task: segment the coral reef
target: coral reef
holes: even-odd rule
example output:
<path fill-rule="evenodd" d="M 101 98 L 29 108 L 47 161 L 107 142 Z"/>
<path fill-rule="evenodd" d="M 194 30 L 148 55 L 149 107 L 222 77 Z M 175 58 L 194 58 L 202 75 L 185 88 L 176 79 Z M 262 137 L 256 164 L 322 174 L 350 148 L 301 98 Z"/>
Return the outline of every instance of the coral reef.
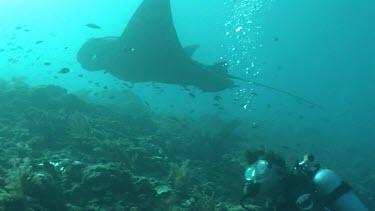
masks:
<path fill-rule="evenodd" d="M 202 121 L 184 118 L 167 116 L 154 113 L 144 107 L 143 102 L 132 93 L 125 93 L 134 99 L 131 106 L 125 103 L 119 107 L 107 108 L 111 103 L 97 104 L 81 99 L 56 86 L 50 86 L 31 88 L 19 81 L 9 83 L 0 81 L 0 163 L 0 210 L 15 211 L 47 210 L 88 211 L 110 210 L 117 211 L 193 211 L 206 210 L 229 211 L 241 210 L 237 203 L 242 193 L 244 166 L 259 158 L 269 159 L 283 166 L 287 165 L 283 159 L 265 148 L 250 150 L 245 153 L 246 164 L 242 161 L 246 146 L 251 145 L 251 141 L 236 135 L 235 131 L 241 123 L 237 120 L 221 122 L 215 129 L 211 124 L 207 128 L 202 125 Z M 361 193 L 371 204 L 374 200 L 367 188 L 374 184 L 373 175 L 357 183 Z"/>
<path fill-rule="evenodd" d="M 237 200 L 241 193 L 242 181 L 238 180 L 242 175 L 243 168 L 240 161 L 240 150 L 234 148 L 239 138 L 232 134 L 239 122 L 230 122 L 214 133 L 206 131 L 201 127 L 195 127 L 194 120 L 168 117 L 147 111 L 142 114 L 132 112 L 137 106 L 124 106 L 120 109 L 112 109 L 85 101 L 61 88 L 54 86 L 49 86 L 32 88 L 22 84 L 9 83 L 1 81 L 0 100 L 0 151 L 4 156 L 0 160 L 0 210 L 18 211 L 39 210 L 155 210 L 227 210 L 227 207 L 235 206 Z"/>

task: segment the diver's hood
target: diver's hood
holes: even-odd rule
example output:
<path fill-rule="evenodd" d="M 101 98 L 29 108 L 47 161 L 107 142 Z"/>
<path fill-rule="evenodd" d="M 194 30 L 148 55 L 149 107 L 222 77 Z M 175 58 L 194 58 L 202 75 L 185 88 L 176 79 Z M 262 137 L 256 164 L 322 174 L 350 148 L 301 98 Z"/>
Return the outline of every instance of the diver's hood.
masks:
<path fill-rule="evenodd" d="M 284 176 L 281 172 L 282 172 L 282 168 L 276 165 L 272 164 L 265 160 L 259 160 L 254 163 L 247 168 L 245 172 L 245 179 L 251 183 L 259 185 L 259 192 L 255 195 L 254 200 L 258 201 L 261 203 L 270 199 L 275 198 L 279 195 L 282 190 L 282 184 L 281 180 L 282 180 Z"/>

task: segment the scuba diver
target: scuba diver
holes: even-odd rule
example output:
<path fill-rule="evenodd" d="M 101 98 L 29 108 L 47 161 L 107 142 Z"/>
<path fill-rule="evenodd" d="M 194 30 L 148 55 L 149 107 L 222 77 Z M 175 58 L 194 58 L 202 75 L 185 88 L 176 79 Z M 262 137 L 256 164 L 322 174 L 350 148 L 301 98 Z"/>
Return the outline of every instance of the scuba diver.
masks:
<path fill-rule="evenodd" d="M 352 191 L 351 186 L 339 178 L 332 170 L 321 168 L 319 164 L 314 163 L 314 156 L 310 154 L 305 155 L 301 163 L 297 160 L 291 172 L 286 169 L 285 161 L 278 154 L 259 150 L 251 155 L 251 165 L 246 169 L 245 174 L 246 184 L 243 189 L 244 194 L 240 201 L 240 205 L 246 210 L 251 211 L 342 211 L 369 211 L 365 206 Z"/>

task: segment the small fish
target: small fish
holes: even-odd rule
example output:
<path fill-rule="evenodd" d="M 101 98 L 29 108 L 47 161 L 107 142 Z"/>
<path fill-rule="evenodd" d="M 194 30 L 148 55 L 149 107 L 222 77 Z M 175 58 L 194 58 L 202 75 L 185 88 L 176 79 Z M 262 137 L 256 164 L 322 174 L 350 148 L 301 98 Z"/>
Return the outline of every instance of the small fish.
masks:
<path fill-rule="evenodd" d="M 197 97 L 196 96 L 194 93 L 190 92 L 189 91 L 189 96 L 193 98 Z"/>
<path fill-rule="evenodd" d="M 278 42 L 279 40 L 279 38 L 278 37 L 274 37 L 273 40 L 273 41 Z"/>
<path fill-rule="evenodd" d="M 259 96 L 259 94 L 255 92 L 251 92 L 249 93 L 253 96 Z"/>
<path fill-rule="evenodd" d="M 26 29 L 24 29 L 24 32 L 30 32 L 32 30 Z"/>
<path fill-rule="evenodd" d="M 70 47 L 64 47 L 64 50 L 66 50 Z"/>
<path fill-rule="evenodd" d="M 220 96 L 216 95 L 214 98 L 214 100 L 219 101 L 223 98 Z"/>
<path fill-rule="evenodd" d="M 44 62 L 45 67 L 46 66 L 50 66 L 52 64 L 49 62 Z"/>
<path fill-rule="evenodd" d="M 72 71 L 68 68 L 63 68 L 57 73 L 64 74 L 71 72 Z"/>
<path fill-rule="evenodd" d="M 153 82 L 151 83 L 153 87 L 157 89 L 161 89 L 161 87 L 157 86 L 155 82 Z"/>
<path fill-rule="evenodd" d="M 292 148 L 290 147 L 285 145 L 281 145 L 280 147 L 286 150 L 290 150 Z"/>
<path fill-rule="evenodd" d="M 19 26 L 15 27 L 16 30 L 18 30 L 22 29 L 22 26 Z"/>
<path fill-rule="evenodd" d="M 95 24 L 91 23 L 87 24 L 86 23 L 86 27 L 93 28 L 91 29 L 96 29 L 101 30 L 99 29 L 103 28 Z"/>
<path fill-rule="evenodd" d="M 102 87 L 106 90 L 108 89 L 108 86 L 106 86 Z"/>
<path fill-rule="evenodd" d="M 259 128 L 259 125 L 256 123 L 252 123 L 251 128 L 255 129 Z"/>
<path fill-rule="evenodd" d="M 134 84 L 130 85 L 126 83 L 124 83 L 122 84 L 128 88 L 133 88 L 134 86 Z"/>
<path fill-rule="evenodd" d="M 0 49 L 0 52 L 4 52 L 6 50 L 4 49 Z"/>
<path fill-rule="evenodd" d="M 35 44 L 40 44 L 44 42 L 45 41 L 40 40 L 38 41 L 36 41 Z"/>
<path fill-rule="evenodd" d="M 183 89 L 187 91 L 191 91 L 187 86 L 183 85 L 182 84 Z"/>
<path fill-rule="evenodd" d="M 78 77 L 83 77 L 83 75 L 81 74 L 79 74 Z"/>
<path fill-rule="evenodd" d="M 133 48 L 128 48 L 126 47 L 122 50 L 126 53 L 132 53 L 136 50 Z"/>

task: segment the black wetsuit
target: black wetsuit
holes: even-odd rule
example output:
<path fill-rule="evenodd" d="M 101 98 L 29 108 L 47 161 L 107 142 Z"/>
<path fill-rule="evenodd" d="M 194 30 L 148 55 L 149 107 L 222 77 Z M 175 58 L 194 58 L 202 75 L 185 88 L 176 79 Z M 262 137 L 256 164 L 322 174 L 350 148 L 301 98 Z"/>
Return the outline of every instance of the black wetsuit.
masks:
<path fill-rule="evenodd" d="M 281 196 L 276 206 L 277 207 L 276 211 L 300 211 L 296 204 L 297 198 L 305 194 L 312 194 L 314 198 L 315 196 L 315 190 L 311 180 L 311 176 L 301 175 L 295 175 L 293 174 L 288 176 L 282 181 L 283 185 L 283 188 Z"/>

